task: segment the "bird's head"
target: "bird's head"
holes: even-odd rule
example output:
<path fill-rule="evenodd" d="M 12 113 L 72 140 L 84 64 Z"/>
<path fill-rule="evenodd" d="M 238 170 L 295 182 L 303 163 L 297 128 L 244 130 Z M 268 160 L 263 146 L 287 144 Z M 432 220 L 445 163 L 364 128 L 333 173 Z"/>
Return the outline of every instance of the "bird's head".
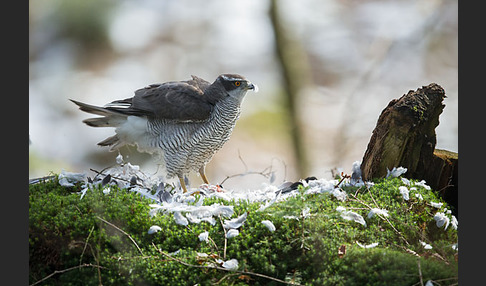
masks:
<path fill-rule="evenodd" d="M 220 84 L 223 88 L 226 94 L 231 97 L 237 99 L 241 102 L 248 90 L 252 90 L 256 92 L 258 91 L 258 87 L 242 76 L 237 74 L 221 74 L 216 80 L 214 84 Z"/>

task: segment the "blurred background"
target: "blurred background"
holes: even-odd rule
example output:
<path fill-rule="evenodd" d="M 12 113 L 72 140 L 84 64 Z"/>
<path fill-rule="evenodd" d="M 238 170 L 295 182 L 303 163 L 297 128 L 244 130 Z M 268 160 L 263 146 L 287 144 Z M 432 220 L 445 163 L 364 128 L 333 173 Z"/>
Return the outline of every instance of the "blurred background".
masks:
<path fill-rule="evenodd" d="M 73 1 L 51 0 L 31 0 L 29 7 L 29 177 L 34 178 L 65 170 L 94 176 L 90 168 L 99 170 L 114 164 L 117 154 L 95 144 L 114 133 L 114 128 L 91 128 L 80 121 L 92 116 L 80 111 L 68 98 L 96 105 L 133 96 L 134 91 L 149 84 L 189 79 L 192 74 L 213 82 L 220 73 L 240 73 L 259 86 L 259 93 L 248 92 L 242 107 L 242 113 L 231 138 L 207 166 L 207 175 L 212 183 L 224 183 L 225 188 L 242 189 L 260 188 L 263 183 L 279 184 L 285 180 L 296 180 L 310 176 L 329 179 L 334 168 L 350 173 L 353 161 L 361 161 L 380 113 L 392 99 L 435 81 L 446 90 L 445 108 L 437 130 L 437 148 L 458 152 L 458 2 L 450 0 L 396 1 L 311 0 L 291 1 L 252 0 L 240 1 L 216 0 L 211 1 L 181 0 L 85 0 Z M 144 172 L 159 175 L 156 161 L 147 154 L 139 154 L 135 148 L 123 147 L 120 151 L 128 162 L 139 165 Z M 203 183 L 195 174 L 189 177 L 193 187 Z M 232 176 L 246 172 L 255 173 L 244 176 Z"/>

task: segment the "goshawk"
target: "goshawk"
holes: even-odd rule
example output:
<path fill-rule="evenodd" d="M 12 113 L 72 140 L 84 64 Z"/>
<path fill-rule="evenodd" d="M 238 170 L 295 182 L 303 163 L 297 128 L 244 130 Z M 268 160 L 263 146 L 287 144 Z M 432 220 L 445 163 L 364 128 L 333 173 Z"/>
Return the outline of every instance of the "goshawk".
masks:
<path fill-rule="evenodd" d="M 111 151 L 115 150 L 124 145 L 136 145 L 139 151 L 155 154 L 160 154 L 165 166 L 168 179 L 175 176 L 179 178 L 183 192 L 187 191 L 183 176 L 192 171 L 199 171 L 203 181 L 210 184 L 205 174 L 205 166 L 229 138 L 240 114 L 240 105 L 248 90 L 256 91 L 257 87 L 241 75 L 233 74 L 221 74 L 212 84 L 194 75 L 191 80 L 158 84 L 153 84 L 135 91 L 134 97 L 114 101 L 102 107 L 95 106 L 72 100 L 83 111 L 102 116 L 83 120 L 88 125 L 94 127 L 115 127 L 116 134 L 98 143 L 101 146 L 109 146 Z"/>

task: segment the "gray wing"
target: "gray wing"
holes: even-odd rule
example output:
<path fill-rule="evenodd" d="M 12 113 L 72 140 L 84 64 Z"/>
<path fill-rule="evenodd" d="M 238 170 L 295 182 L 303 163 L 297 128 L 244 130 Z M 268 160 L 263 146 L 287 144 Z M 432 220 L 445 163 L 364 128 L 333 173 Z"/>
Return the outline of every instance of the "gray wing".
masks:
<path fill-rule="evenodd" d="M 134 97 L 121 100 L 115 101 L 105 106 L 105 108 L 129 115 L 143 116 L 184 121 L 198 121 L 208 119 L 215 103 L 208 100 L 204 93 L 205 89 L 210 85 L 210 83 L 198 77 L 193 76 L 192 80 L 177 82 L 169 82 L 161 84 L 153 84 L 141 89 L 137 90 Z"/>

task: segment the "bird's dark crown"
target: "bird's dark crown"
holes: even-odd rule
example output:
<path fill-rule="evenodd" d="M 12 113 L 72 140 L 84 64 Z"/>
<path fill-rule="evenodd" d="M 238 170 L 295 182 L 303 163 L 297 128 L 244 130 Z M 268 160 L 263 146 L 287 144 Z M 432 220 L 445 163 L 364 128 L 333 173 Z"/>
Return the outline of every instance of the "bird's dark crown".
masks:
<path fill-rule="evenodd" d="M 237 74 L 221 74 L 217 79 L 223 86 L 227 91 L 228 91 L 239 88 L 242 81 L 243 82 L 248 82 L 245 77 L 242 76 Z"/>
<path fill-rule="evenodd" d="M 219 77 L 226 81 L 245 80 L 246 80 L 246 78 L 238 74 L 221 74 Z"/>

